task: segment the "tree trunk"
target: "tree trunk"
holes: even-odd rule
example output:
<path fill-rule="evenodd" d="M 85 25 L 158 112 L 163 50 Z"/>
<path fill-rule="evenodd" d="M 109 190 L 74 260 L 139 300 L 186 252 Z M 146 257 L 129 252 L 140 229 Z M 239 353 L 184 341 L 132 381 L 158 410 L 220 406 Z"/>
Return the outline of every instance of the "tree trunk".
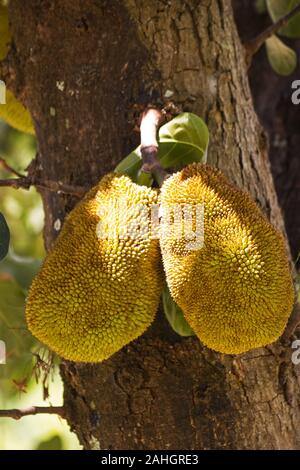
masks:
<path fill-rule="evenodd" d="M 29 0 L 10 0 L 10 12 L 14 41 L 8 61 L 6 80 L 29 108 L 34 118 L 38 142 L 37 170 L 45 178 L 73 184 L 92 185 L 134 147 L 138 137 L 134 132 L 136 115 L 143 105 L 151 103 L 161 106 L 170 100 L 180 109 L 194 112 L 206 119 L 211 137 L 208 162 L 222 169 L 232 181 L 250 191 L 275 225 L 284 230 L 270 172 L 266 140 L 253 109 L 242 47 L 238 37 L 229 0 L 174 1 L 146 0 L 55 0 L 51 1 Z M 285 360 L 284 345 L 280 343 L 236 357 L 218 354 L 203 347 L 196 338 L 182 338 L 173 333 L 160 312 L 156 321 L 148 332 L 102 364 L 94 365 L 79 364 L 62 361 L 61 372 L 65 387 L 65 404 L 68 421 L 85 448 L 120 449 L 291 449 L 300 448 L 298 380 L 290 360 Z M 77 200 L 45 191 L 42 195 L 45 209 L 45 242 L 48 250 L 57 234 L 53 222 L 63 218 Z"/>
<path fill-rule="evenodd" d="M 280 76 L 273 71 L 266 56 L 265 47 L 262 47 L 254 59 L 249 72 L 250 84 L 253 96 L 255 109 L 262 123 L 268 134 L 270 143 L 270 155 L 271 167 L 277 193 L 284 217 L 293 259 L 296 259 L 299 253 L 300 241 L 300 213 L 299 209 L 300 199 L 300 161 L 299 157 L 300 135 L 299 131 L 300 113 L 300 106 L 293 105 L 291 98 L 293 81 L 299 79 L 300 73 L 300 60 L 294 73 L 286 77 Z M 260 15 L 256 12 L 254 0 L 234 0 L 236 19 L 242 39 L 246 41 L 252 38 L 270 24 L 270 18 L 268 14 Z M 300 39 L 288 40 L 284 37 L 300 58 Z M 300 266 L 300 259 L 297 264 Z"/>

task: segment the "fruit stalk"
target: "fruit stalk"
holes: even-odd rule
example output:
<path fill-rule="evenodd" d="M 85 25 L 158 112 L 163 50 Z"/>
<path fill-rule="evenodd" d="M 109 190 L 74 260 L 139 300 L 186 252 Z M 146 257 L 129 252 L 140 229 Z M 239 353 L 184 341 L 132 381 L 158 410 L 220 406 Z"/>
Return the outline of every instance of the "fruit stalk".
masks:
<path fill-rule="evenodd" d="M 141 171 L 148 174 L 151 174 L 160 186 L 169 175 L 162 167 L 158 158 L 159 146 L 157 140 L 157 131 L 163 120 L 163 116 L 160 110 L 153 108 L 148 108 L 142 115 L 140 127 L 141 145 L 141 151 L 143 163 Z"/>

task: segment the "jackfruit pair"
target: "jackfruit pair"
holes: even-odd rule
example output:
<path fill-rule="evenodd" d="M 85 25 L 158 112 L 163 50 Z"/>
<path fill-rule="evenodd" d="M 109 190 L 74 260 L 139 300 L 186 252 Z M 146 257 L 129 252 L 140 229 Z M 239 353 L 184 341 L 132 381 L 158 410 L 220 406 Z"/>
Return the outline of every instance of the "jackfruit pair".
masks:
<path fill-rule="evenodd" d="M 236 354 L 271 343 L 281 335 L 291 311 L 294 299 L 294 290 L 282 236 L 270 224 L 247 194 L 231 185 L 219 170 L 200 164 L 193 164 L 169 178 L 163 184 L 160 196 L 155 190 L 134 184 L 126 175 L 108 174 L 86 196 L 69 215 L 51 253 L 47 257 L 41 270 L 31 287 L 26 308 L 27 323 L 33 334 L 57 353 L 70 360 L 89 362 L 102 361 L 144 332 L 155 318 L 163 282 L 160 247 L 167 280 L 171 294 L 200 340 L 211 349 L 225 353 Z M 200 246 L 186 239 L 181 219 L 170 214 L 172 207 L 190 208 L 190 227 L 195 230 L 198 205 L 204 205 L 204 245 Z M 160 201 L 162 218 L 159 232 L 160 248 L 157 234 L 149 223 L 149 210 Z"/>
<path fill-rule="evenodd" d="M 0 117 L 11 126 L 23 132 L 34 135 L 34 129 L 31 116 L 27 109 L 23 105 L 21 102 L 16 99 L 11 91 L 7 89 L 6 92 L 6 104 L 0 104 Z M 9 25 L 7 7 L 0 4 L 0 61 L 6 57 L 8 50 L 8 46 L 11 40 L 11 34 L 9 29 Z"/>

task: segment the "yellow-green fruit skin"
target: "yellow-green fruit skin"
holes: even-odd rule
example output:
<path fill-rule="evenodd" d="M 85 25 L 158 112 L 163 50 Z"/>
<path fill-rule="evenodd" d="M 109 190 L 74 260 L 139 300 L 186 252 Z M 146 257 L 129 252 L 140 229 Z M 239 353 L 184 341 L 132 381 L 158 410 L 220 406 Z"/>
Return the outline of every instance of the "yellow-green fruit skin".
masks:
<path fill-rule="evenodd" d="M 11 126 L 22 132 L 28 133 L 34 135 L 34 129 L 31 116 L 27 109 L 23 105 L 21 102 L 16 99 L 10 90 L 6 89 L 6 104 L 0 104 L 0 117 Z M 0 5 L 0 61 L 6 57 L 8 50 L 8 46 L 11 39 L 11 35 L 9 27 L 7 7 Z"/>
<path fill-rule="evenodd" d="M 181 309 L 195 333 L 204 344 L 215 351 L 230 354 L 239 354 L 274 342 L 282 334 L 292 309 L 295 294 L 283 237 L 267 220 L 248 194 L 233 186 L 220 171 L 207 165 L 192 164 L 165 181 L 161 193 L 161 205 L 163 214 L 176 203 L 180 208 L 184 204 L 204 204 L 204 245 L 195 250 L 188 246 L 183 234 L 179 239 L 174 236 L 174 220 L 165 216 L 162 219 L 160 239 L 164 266 L 171 294 Z"/>
<path fill-rule="evenodd" d="M 28 326 L 33 335 L 61 356 L 69 360 L 85 362 L 99 362 L 106 359 L 143 333 L 153 321 L 157 309 L 163 281 L 159 242 L 149 226 L 149 219 L 141 209 L 148 213 L 151 206 L 157 204 L 158 200 L 157 192 L 144 186 L 135 185 L 126 175 L 109 174 L 100 181 L 69 214 L 51 252 L 47 256 L 41 269 L 30 289 L 26 306 L 26 317 Z"/>

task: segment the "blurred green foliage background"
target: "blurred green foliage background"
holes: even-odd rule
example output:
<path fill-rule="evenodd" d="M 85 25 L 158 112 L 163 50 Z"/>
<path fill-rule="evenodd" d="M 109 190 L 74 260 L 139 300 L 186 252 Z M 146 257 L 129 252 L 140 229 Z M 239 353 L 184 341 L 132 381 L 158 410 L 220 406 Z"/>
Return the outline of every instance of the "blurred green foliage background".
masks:
<path fill-rule="evenodd" d="M 42 234 L 44 218 L 41 198 L 35 189 L 26 190 L 0 187 L 0 211 L 5 217 L 11 232 L 10 250 L 5 259 L 0 262 L 0 339 L 6 343 L 6 364 L 0 364 L 0 409 L 21 408 L 34 405 L 38 406 L 62 405 L 63 388 L 58 371 L 58 359 L 53 357 L 51 353 L 43 348 L 27 329 L 24 317 L 24 308 L 27 291 L 33 277 L 37 271 L 45 254 Z M 10 418 L 0 418 L 0 449 L 81 449 L 77 437 L 70 431 L 66 422 L 55 415 L 38 415 L 21 418 L 18 422 Z M 0 120 L 0 158 L 5 160 L 9 166 L 25 175 L 28 166 L 35 156 L 36 144 L 34 137 L 14 130 Z M 0 163 L 0 179 L 15 177 Z"/>

